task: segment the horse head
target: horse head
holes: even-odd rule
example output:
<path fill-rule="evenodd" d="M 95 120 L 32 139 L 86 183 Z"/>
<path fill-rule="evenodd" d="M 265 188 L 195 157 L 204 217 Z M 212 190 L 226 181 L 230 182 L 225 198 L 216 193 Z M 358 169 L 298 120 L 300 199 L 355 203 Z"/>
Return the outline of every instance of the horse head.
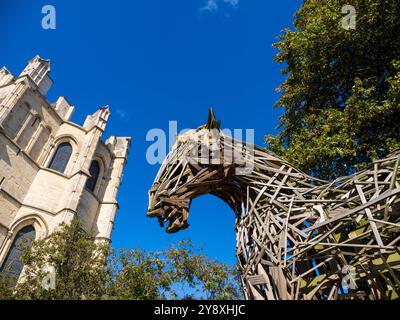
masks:
<path fill-rule="evenodd" d="M 169 222 L 167 233 L 174 233 L 187 228 L 190 204 L 193 199 L 205 194 L 212 194 L 224 200 L 236 212 L 240 212 L 242 192 L 240 183 L 235 177 L 248 170 L 251 163 L 251 151 L 252 147 L 241 141 L 235 140 L 224 134 L 220 127 L 220 122 L 216 120 L 212 109 L 210 109 L 207 124 L 178 136 L 174 145 L 162 165 L 149 192 L 149 201 L 148 216 L 159 220 L 161 226 Z"/>

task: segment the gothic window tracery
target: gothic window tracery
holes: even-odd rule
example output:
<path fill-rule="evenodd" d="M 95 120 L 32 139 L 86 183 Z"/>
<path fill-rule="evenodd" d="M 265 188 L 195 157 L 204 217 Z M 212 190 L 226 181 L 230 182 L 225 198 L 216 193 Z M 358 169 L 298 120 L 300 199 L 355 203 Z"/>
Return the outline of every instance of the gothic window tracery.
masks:
<path fill-rule="evenodd" d="M 72 154 L 72 147 L 70 143 L 66 142 L 65 143 L 61 143 L 58 147 L 50 163 L 49 168 L 50 169 L 63 173 L 65 172 L 67 166 Z"/>
<path fill-rule="evenodd" d="M 0 271 L 1 276 L 10 279 L 15 285 L 21 273 L 23 268 L 22 255 L 25 250 L 31 247 L 36 235 L 34 227 L 30 225 L 30 226 L 25 227 L 18 232 L 2 265 Z"/>

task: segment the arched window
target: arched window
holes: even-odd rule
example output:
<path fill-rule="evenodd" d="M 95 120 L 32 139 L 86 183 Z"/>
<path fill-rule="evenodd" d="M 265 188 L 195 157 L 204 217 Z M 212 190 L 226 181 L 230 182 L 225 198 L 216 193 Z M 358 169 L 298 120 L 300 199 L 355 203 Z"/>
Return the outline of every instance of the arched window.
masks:
<path fill-rule="evenodd" d="M 18 135 L 17 142 L 19 145 L 21 149 L 25 149 L 28 146 L 39 126 L 42 121 L 40 117 L 41 116 L 36 115 L 31 117 L 30 118 L 27 124 L 20 130 L 20 131 Z"/>
<path fill-rule="evenodd" d="M 25 126 L 25 122 L 29 120 L 30 118 L 29 114 L 29 110 L 31 109 L 30 105 L 26 103 L 21 104 L 23 105 L 18 105 L 13 108 L 12 109 L 5 123 L 5 130 L 6 134 L 8 134 L 10 138 L 15 138 L 20 130 Z"/>
<path fill-rule="evenodd" d="M 39 134 L 35 140 L 32 144 L 32 146 L 29 152 L 30 156 L 35 160 L 38 160 L 40 156 L 44 151 L 44 147 L 48 145 L 47 144 L 50 138 L 51 134 L 51 128 L 47 127 L 48 126 L 43 126 Z"/>
<path fill-rule="evenodd" d="M 96 161 L 92 161 L 91 165 L 89 170 L 91 177 L 89 177 L 86 183 L 86 188 L 92 191 L 92 193 L 95 189 L 100 172 L 100 166 L 98 162 L 98 161 L 94 160 Z"/>
<path fill-rule="evenodd" d="M 58 147 L 50 163 L 49 168 L 59 172 L 64 173 L 67 166 L 70 158 L 72 154 L 72 148 L 70 144 L 68 143 L 63 143 L 58 146 Z"/>
<path fill-rule="evenodd" d="M 19 231 L 16 236 L 2 266 L 1 265 L 0 271 L 2 276 L 7 278 L 15 284 L 18 280 L 23 268 L 22 257 L 23 251 L 31 247 L 32 246 L 32 242 L 35 238 L 36 234 L 35 229 L 31 226 L 27 226 Z"/>

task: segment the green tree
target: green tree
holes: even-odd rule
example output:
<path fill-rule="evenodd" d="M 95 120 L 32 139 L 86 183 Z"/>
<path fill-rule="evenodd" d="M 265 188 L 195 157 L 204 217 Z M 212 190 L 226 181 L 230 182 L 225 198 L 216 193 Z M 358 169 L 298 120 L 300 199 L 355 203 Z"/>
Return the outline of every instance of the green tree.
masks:
<path fill-rule="evenodd" d="M 234 299 L 241 298 L 235 270 L 225 264 L 209 259 L 189 241 L 183 241 L 175 245 L 171 245 L 168 249 L 156 252 L 147 252 L 139 249 L 123 250 L 112 259 L 113 280 L 108 295 L 114 299 Z"/>
<path fill-rule="evenodd" d="M 47 238 L 33 243 L 32 249 L 24 251 L 23 260 L 25 267 L 23 278 L 14 289 L 7 280 L 0 277 L 0 300 L 6 299 L 89 300 L 105 299 L 122 300 L 169 299 L 236 299 L 241 298 L 236 272 L 225 264 L 209 259 L 204 255 L 188 241 L 181 242 L 164 250 L 156 252 L 148 252 L 140 249 L 120 250 L 116 252 L 109 250 L 108 244 L 100 241 L 96 241 L 80 227 L 79 223 L 75 221 L 70 225 L 63 225 L 60 230 Z M 55 287 L 51 287 L 47 279 L 51 280 L 50 265 L 55 271 Z"/>
<path fill-rule="evenodd" d="M 280 119 L 280 133 L 275 136 L 266 136 L 267 148 L 303 170 L 321 178 L 332 179 L 364 168 L 375 159 L 380 158 L 400 147 L 400 19 L 400 2 L 396 0 L 304 0 L 302 7 L 295 13 L 293 30 L 285 29 L 275 45 L 280 52 L 276 55 L 276 61 L 284 65 L 283 74 L 287 76 L 285 81 L 280 87 L 281 97 L 275 106 L 283 108 L 284 112 Z M 356 29 L 344 28 L 342 22 L 345 17 L 341 9 L 346 5 L 352 5 L 356 11 Z"/>
<path fill-rule="evenodd" d="M 106 293 L 106 288 L 110 278 L 109 270 L 106 267 L 109 250 L 108 245 L 101 242 L 94 242 L 92 237 L 81 228 L 78 222 L 75 220 L 69 225 L 62 225 L 60 230 L 45 239 L 34 242 L 31 249 L 23 251 L 23 261 L 25 268 L 22 281 L 17 285 L 14 294 L 15 299 L 53 299 L 57 300 L 66 299 L 70 300 L 89 299 L 101 299 Z M 55 290 L 48 288 L 42 284 L 48 284 L 45 279 L 50 279 L 51 275 L 50 266 L 55 272 Z"/>
<path fill-rule="evenodd" d="M 10 300 L 14 299 L 13 290 L 13 282 L 6 278 L 0 276 L 0 301 L 5 300 Z"/>

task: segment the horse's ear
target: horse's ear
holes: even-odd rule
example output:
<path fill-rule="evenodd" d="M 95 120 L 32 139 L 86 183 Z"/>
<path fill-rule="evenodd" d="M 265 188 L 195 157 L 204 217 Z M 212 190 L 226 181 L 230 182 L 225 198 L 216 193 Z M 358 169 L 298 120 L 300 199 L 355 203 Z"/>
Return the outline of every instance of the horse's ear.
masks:
<path fill-rule="evenodd" d="M 209 113 L 206 125 L 205 126 L 206 129 L 210 130 L 215 129 L 220 130 L 221 121 L 217 121 L 216 119 L 212 108 L 210 108 L 209 111 Z"/>

